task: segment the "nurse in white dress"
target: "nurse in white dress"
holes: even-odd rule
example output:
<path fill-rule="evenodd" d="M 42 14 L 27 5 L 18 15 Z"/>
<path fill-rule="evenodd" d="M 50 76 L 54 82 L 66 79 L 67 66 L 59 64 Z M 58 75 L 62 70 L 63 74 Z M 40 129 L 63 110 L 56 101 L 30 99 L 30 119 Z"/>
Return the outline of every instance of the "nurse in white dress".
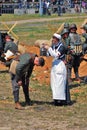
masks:
<path fill-rule="evenodd" d="M 65 49 L 61 41 L 61 35 L 60 35 L 56 33 L 54 33 L 53 36 L 52 43 L 52 47 L 50 47 L 47 45 L 45 45 L 45 47 L 48 51 L 48 55 L 52 56 L 53 57 L 54 57 L 52 64 L 51 73 L 51 84 L 52 94 L 54 102 L 54 105 L 58 105 L 56 106 L 62 105 L 66 105 L 67 103 L 67 99 L 68 99 L 68 103 L 70 99 L 71 98 L 66 98 L 69 96 L 67 95 L 70 95 L 68 90 L 68 94 L 67 92 L 67 87 L 68 87 L 66 82 L 67 80 L 67 72 L 66 67 L 64 62 L 65 60 Z"/>

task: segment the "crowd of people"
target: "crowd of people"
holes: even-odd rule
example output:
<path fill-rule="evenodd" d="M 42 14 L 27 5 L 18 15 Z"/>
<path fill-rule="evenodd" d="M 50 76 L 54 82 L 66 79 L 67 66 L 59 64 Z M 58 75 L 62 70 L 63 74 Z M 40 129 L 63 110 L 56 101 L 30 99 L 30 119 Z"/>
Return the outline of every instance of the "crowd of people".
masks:
<path fill-rule="evenodd" d="M 87 34 L 87 24 L 85 24 L 82 28 L 81 26 L 82 32 L 82 37 L 86 38 L 85 39 L 84 43 L 81 39 L 81 37 L 77 32 L 77 28 L 76 24 L 71 24 L 65 23 L 64 25 L 64 29 L 62 30 L 61 35 L 56 33 L 54 33 L 52 41 L 52 46 L 50 47 L 47 45 L 43 46 L 47 49 L 47 55 L 54 57 L 52 64 L 51 75 L 51 83 L 50 81 L 52 92 L 54 103 L 57 106 L 66 104 L 69 105 L 71 101 L 70 99 L 70 95 L 69 86 L 71 85 L 72 81 L 71 72 L 73 67 L 75 75 L 75 80 L 79 82 L 80 84 L 81 80 L 79 76 L 79 68 L 83 55 L 87 53 Z"/>
<path fill-rule="evenodd" d="M 51 76 L 50 83 L 52 92 L 53 100 L 55 106 L 70 105 L 71 101 L 70 96 L 70 92 L 69 88 L 70 84 L 72 81 L 72 76 L 71 78 L 72 72 L 72 67 L 74 70 L 75 76 L 75 80 L 79 82 L 80 84 L 81 80 L 79 76 L 79 68 L 81 61 L 83 55 L 87 53 L 87 24 L 86 24 L 81 27 L 82 31 L 82 37 L 84 37 L 84 41 L 82 41 L 81 37 L 77 32 L 77 28 L 76 24 L 73 24 L 65 23 L 62 31 L 61 34 L 55 33 L 53 34 L 52 39 L 52 45 L 50 46 L 46 44 L 44 44 L 44 48 L 45 48 L 47 52 L 46 51 L 47 56 L 52 56 L 53 58 L 52 66 L 51 71 Z M 14 41 L 9 35 L 6 35 L 5 38 L 5 44 L 3 52 L 1 56 L 3 60 L 3 64 L 9 67 L 9 71 L 11 78 L 12 87 L 14 100 L 15 105 L 15 109 L 22 110 L 25 108 L 21 106 L 19 98 L 19 92 L 20 86 L 22 86 L 24 94 L 25 100 L 25 105 L 31 105 L 31 102 L 29 94 L 29 80 L 31 75 L 33 71 L 34 66 L 44 66 L 45 62 L 44 58 L 43 57 L 33 53 L 28 53 L 20 54 L 20 52 L 18 50 L 18 46 Z M 8 52 L 10 52 L 10 54 L 8 57 Z"/>
<path fill-rule="evenodd" d="M 74 2 L 67 0 L 62 1 L 58 0 L 59 1 L 55 0 L 52 1 L 48 0 L 42 0 L 42 14 L 44 15 L 48 14 L 46 15 L 51 15 L 51 13 L 56 13 L 59 15 L 57 16 L 61 16 L 63 13 L 70 12 L 76 13 L 74 12 L 78 13 L 82 12 L 82 13 L 86 12 L 87 6 L 87 2 L 83 0 L 84 1 L 79 1 L 75 0 Z"/>
<path fill-rule="evenodd" d="M 65 45 L 67 57 L 66 56 L 67 60 L 66 58 L 68 65 L 68 79 L 70 83 L 71 81 L 71 73 L 72 67 L 73 67 L 75 75 L 75 79 L 80 82 L 79 73 L 79 68 L 81 61 L 82 56 L 87 53 L 87 43 L 86 41 L 87 37 L 86 39 L 87 31 L 87 24 L 85 24 L 82 28 L 81 26 L 82 31 L 82 35 L 81 36 L 75 31 L 77 31 L 77 27 L 76 24 L 72 24 L 69 26 L 70 25 L 66 23 L 64 27 L 64 31 L 63 29 L 61 36 L 62 34 L 63 43 L 64 41 Z M 82 40 L 82 37 L 84 37 L 84 40 Z"/>

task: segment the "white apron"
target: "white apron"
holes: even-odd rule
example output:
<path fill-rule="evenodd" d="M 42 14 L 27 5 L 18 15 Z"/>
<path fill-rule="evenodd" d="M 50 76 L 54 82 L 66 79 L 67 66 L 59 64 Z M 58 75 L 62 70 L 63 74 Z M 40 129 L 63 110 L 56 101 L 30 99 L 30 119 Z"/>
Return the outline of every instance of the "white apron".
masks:
<path fill-rule="evenodd" d="M 63 61 L 59 59 L 60 60 L 54 59 L 53 64 L 52 62 L 51 76 L 51 87 L 52 91 L 53 99 L 62 100 L 66 100 L 66 82 L 67 74 L 66 67 Z"/>

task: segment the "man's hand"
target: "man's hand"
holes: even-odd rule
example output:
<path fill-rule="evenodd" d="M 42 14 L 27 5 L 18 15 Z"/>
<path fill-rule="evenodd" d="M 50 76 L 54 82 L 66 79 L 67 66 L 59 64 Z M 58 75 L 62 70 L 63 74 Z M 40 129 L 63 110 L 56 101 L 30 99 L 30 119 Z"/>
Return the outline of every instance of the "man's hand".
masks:
<path fill-rule="evenodd" d="M 48 50 L 49 48 L 49 46 L 48 45 L 44 45 L 44 48 Z"/>
<path fill-rule="evenodd" d="M 83 29 L 81 30 L 82 34 L 86 33 L 87 32 Z"/>
<path fill-rule="evenodd" d="M 22 81 L 18 81 L 18 86 L 22 86 Z"/>

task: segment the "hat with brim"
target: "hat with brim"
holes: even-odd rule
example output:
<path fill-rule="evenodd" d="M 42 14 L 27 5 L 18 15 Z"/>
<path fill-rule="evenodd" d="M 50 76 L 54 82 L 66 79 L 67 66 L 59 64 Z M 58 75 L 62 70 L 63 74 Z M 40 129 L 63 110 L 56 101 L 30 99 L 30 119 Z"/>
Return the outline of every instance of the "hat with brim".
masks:
<path fill-rule="evenodd" d="M 61 33 L 61 35 L 63 35 L 67 33 L 69 34 L 69 29 L 67 29 L 65 28 Z"/>
<path fill-rule="evenodd" d="M 76 24 L 71 24 L 69 29 L 71 30 L 72 29 L 76 29 L 77 31 L 77 27 Z"/>
<path fill-rule="evenodd" d="M 57 34 L 58 33 L 54 33 L 53 36 L 53 38 L 56 38 L 60 40 L 61 39 L 61 35 Z"/>

